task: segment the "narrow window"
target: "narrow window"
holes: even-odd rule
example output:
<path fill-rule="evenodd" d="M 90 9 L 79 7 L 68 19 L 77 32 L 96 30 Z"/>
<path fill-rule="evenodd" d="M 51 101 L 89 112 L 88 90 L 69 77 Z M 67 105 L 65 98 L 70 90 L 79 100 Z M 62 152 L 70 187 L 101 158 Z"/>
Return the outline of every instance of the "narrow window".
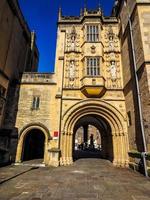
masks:
<path fill-rule="evenodd" d="M 36 96 L 33 97 L 32 108 L 34 110 L 38 110 L 40 105 L 40 97 Z"/>

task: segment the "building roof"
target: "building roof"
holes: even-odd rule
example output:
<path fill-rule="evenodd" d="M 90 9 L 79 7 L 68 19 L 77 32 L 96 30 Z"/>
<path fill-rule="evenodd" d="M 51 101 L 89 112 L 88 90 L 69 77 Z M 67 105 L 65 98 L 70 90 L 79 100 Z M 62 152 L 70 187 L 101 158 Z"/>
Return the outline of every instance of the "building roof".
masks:
<path fill-rule="evenodd" d="M 66 16 L 62 15 L 61 7 L 59 10 L 58 24 L 67 23 L 67 24 L 70 23 L 75 23 L 73 24 L 81 23 L 83 22 L 85 18 L 97 18 L 102 19 L 103 22 L 108 22 L 112 23 L 117 22 L 117 20 L 115 16 L 105 17 L 103 14 L 103 12 L 101 8 L 100 7 L 94 10 L 90 10 L 86 8 L 85 7 L 83 11 L 82 9 L 79 16 Z"/>

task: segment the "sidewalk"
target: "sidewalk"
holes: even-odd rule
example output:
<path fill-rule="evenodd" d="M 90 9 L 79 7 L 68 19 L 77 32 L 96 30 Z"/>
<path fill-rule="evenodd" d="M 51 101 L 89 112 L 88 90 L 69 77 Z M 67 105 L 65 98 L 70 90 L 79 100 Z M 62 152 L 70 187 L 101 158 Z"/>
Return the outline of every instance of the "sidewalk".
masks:
<path fill-rule="evenodd" d="M 103 159 L 90 159 L 86 158 L 77 160 L 74 164 L 70 166 L 54 168 L 46 167 L 40 167 L 35 170 L 30 170 L 33 168 L 22 165 L 23 166 L 9 166 L 0 170 L 0 175 L 4 174 L 3 175 L 3 180 L 11 177 L 15 177 L 6 182 L 0 185 L 0 200 L 71 200 L 137 200 L 150 200 L 150 179 L 145 177 L 140 174 L 129 169 L 117 168 L 113 166 L 111 162 Z"/>
<path fill-rule="evenodd" d="M 0 168 L 0 184 L 1 184 L 16 177 L 25 173 L 32 170 L 37 169 L 37 167 L 25 166 L 19 166 L 21 165 L 16 166 L 14 164 L 4 167 Z"/>

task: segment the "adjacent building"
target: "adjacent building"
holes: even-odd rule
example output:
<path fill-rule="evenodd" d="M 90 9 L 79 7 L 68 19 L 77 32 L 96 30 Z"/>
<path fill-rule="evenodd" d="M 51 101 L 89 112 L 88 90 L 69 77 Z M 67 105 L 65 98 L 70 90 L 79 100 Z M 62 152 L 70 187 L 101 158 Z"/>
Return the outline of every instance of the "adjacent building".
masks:
<path fill-rule="evenodd" d="M 121 46 L 122 67 L 123 71 L 123 90 L 125 99 L 126 107 L 126 111 L 128 119 L 128 132 L 130 156 L 130 161 L 136 163 L 138 159 L 135 158 L 137 154 L 133 152 L 150 152 L 150 116 L 149 112 L 150 108 L 150 68 L 149 64 L 150 60 L 150 47 L 149 43 L 150 35 L 150 22 L 149 24 L 150 16 L 150 0 L 123 0 L 118 2 L 114 12 L 116 16 L 119 20 L 119 35 Z"/>
<path fill-rule="evenodd" d="M 39 54 L 35 42 L 35 32 L 31 33 L 30 29 L 25 21 L 19 6 L 17 0 L 1 0 L 0 3 L 0 163 L 4 164 L 12 160 L 14 161 L 18 136 L 17 131 L 15 124 L 17 109 L 18 100 L 20 84 L 20 80 L 23 72 L 28 71 L 32 72 L 37 71 Z"/>

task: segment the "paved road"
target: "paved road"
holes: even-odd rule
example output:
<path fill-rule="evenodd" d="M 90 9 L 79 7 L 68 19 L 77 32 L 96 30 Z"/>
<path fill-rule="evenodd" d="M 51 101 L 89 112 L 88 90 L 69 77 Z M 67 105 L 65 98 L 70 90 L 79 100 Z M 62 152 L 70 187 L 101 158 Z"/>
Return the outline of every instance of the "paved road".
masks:
<path fill-rule="evenodd" d="M 0 200 L 99 200 L 150 200 L 150 181 L 137 173 L 136 173 L 131 170 L 114 168 L 110 162 L 105 160 L 97 159 L 82 159 L 75 162 L 73 166 L 54 168 L 42 168 L 34 169 L 12 179 L 0 185 Z"/>

